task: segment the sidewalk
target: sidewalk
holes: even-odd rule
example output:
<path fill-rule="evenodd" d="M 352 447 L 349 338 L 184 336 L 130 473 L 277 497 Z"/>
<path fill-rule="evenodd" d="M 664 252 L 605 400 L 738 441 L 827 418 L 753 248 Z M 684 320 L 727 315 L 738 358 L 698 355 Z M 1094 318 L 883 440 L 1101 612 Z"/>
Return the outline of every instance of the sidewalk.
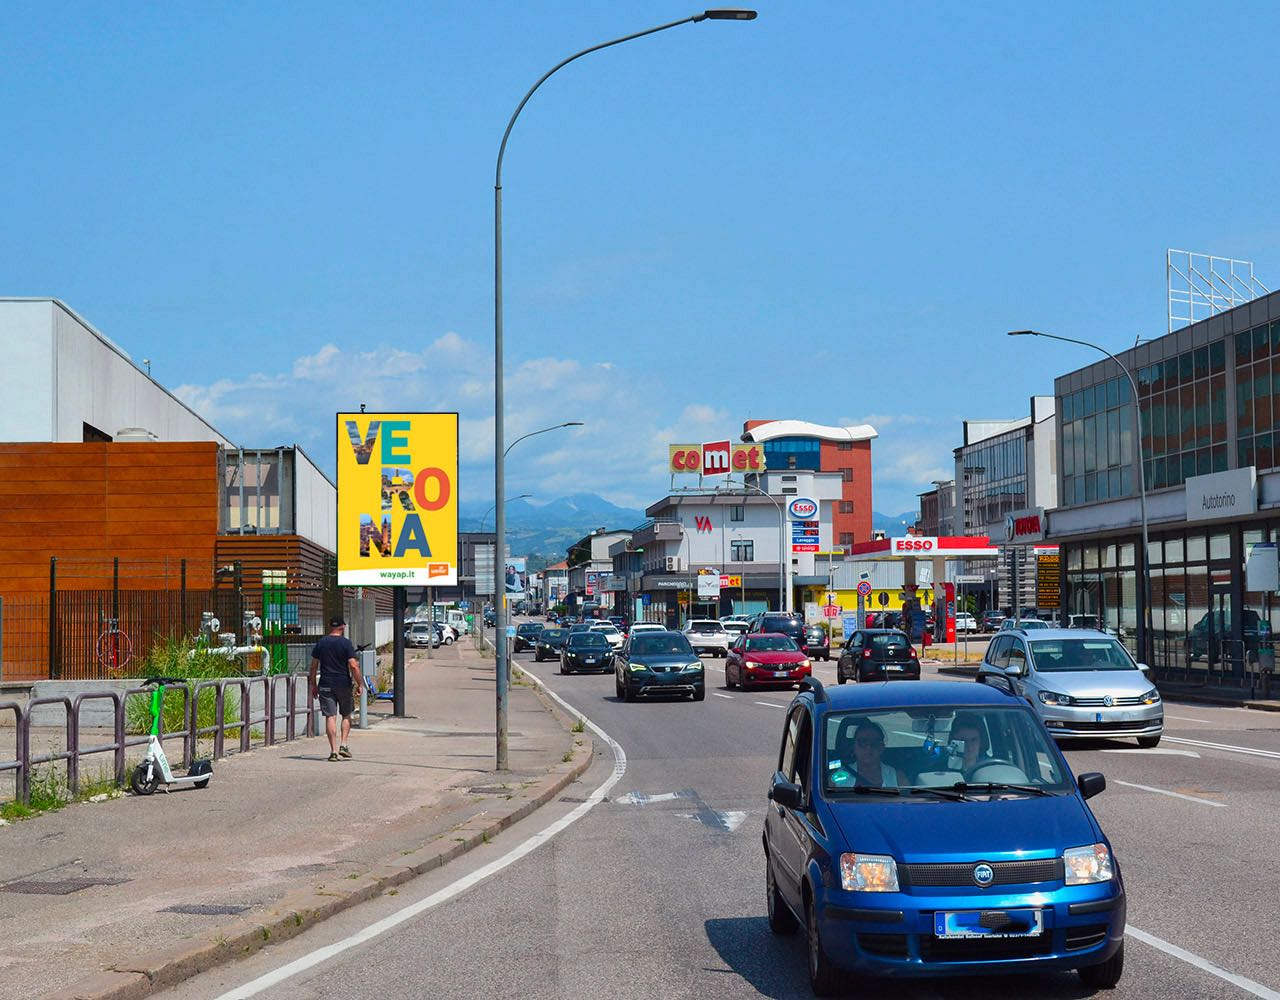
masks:
<path fill-rule="evenodd" d="M 548 801 L 585 770 L 593 753 L 589 734 L 572 734 L 569 719 L 526 682 L 510 688 L 510 772 L 494 773 L 494 664 L 464 642 L 434 651 L 408 653 L 405 719 L 391 718 L 389 702 L 378 703 L 372 728 L 351 733 L 353 760 L 329 763 L 325 737 L 297 740 L 218 761 L 209 787 L 80 804 L 0 829 L 0 935 L 7 944 L 0 962 L 0 996 L 33 996 L 35 985 L 46 996 L 139 997 L 300 930 L 322 918 L 455 858 Z"/>

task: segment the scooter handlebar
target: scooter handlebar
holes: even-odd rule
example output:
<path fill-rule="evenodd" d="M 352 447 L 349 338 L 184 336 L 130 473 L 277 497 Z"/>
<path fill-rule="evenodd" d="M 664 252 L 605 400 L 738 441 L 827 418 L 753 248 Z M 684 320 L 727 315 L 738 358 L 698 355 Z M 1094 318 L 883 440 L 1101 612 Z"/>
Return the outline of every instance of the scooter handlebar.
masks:
<path fill-rule="evenodd" d="M 159 684 L 165 685 L 176 684 L 185 684 L 188 680 L 184 678 L 161 676 L 145 678 L 142 685 Z"/>

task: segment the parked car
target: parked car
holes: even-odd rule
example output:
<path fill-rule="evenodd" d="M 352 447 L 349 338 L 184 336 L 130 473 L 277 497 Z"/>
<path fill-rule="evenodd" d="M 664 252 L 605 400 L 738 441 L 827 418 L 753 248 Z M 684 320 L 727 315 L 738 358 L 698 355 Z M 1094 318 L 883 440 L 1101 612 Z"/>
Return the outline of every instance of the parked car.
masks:
<path fill-rule="evenodd" d="M 1015 630 L 998 636 L 989 644 L 977 677 L 979 682 L 1002 684 L 1028 700 L 1054 738 L 1135 737 L 1140 747 L 1157 747 L 1163 731 L 1163 704 L 1158 690 L 1148 678 L 1146 665 L 1136 663 L 1122 644 L 1113 636 L 1062 629 L 1044 629 L 1028 633 Z"/>
<path fill-rule="evenodd" d="M 998 631 L 1002 632 L 1015 630 L 1048 629 L 1053 627 L 1050 623 L 1037 618 L 1006 618 L 1001 624 Z"/>
<path fill-rule="evenodd" d="M 1191 628 L 1184 641 L 1188 660 L 1208 659 L 1212 649 L 1214 660 L 1221 660 L 1226 651 L 1224 641 L 1233 638 L 1231 615 L 1229 611 L 1214 611 L 1205 613 Z M 1270 640 L 1271 634 L 1268 624 L 1254 609 L 1245 608 L 1242 617 L 1242 629 L 1246 653 L 1255 654 L 1264 640 Z"/>
<path fill-rule="evenodd" d="M 857 682 L 903 679 L 920 680 L 920 665 L 918 657 L 907 635 L 899 630 L 863 629 L 855 632 L 845 644 L 837 663 L 837 681 L 842 684 L 851 679 Z"/>
<path fill-rule="evenodd" d="M 405 642 L 407 646 L 418 648 L 424 648 L 428 646 L 432 648 L 438 648 L 442 641 L 440 632 L 438 628 L 433 632 L 431 622 L 410 622 L 405 631 Z"/>
<path fill-rule="evenodd" d="M 697 654 L 709 653 L 714 656 L 723 657 L 727 655 L 730 639 L 729 635 L 719 621 L 714 619 L 693 619 L 687 622 L 682 632 Z"/>
<path fill-rule="evenodd" d="M 1073 775 L 1066 761 L 1024 700 L 997 689 L 943 682 L 827 689 L 812 679 L 805 682 L 786 713 L 764 815 L 765 892 L 769 928 L 779 936 L 805 928 L 808 972 L 814 993 L 824 996 L 844 990 L 848 973 L 898 978 L 1076 970 L 1087 989 L 1110 989 L 1123 972 L 1126 896 L 1119 863 L 1087 800 L 1106 788 L 1101 773 Z M 772 960 L 785 962 L 797 949 L 789 948 Z M 875 987 L 862 982 L 857 992 L 872 995 Z"/>
<path fill-rule="evenodd" d="M 997 611 L 986 611 L 982 617 L 982 622 L 983 630 L 993 632 L 999 629 L 1006 616 L 1002 613 Z"/>
<path fill-rule="evenodd" d="M 520 652 L 525 649 L 534 648 L 537 637 L 545 627 L 544 623 L 529 622 L 518 625 L 513 643 L 513 652 Z"/>
<path fill-rule="evenodd" d="M 879 612 L 871 612 L 866 615 L 866 627 L 878 629 L 896 629 L 900 627 L 902 620 L 902 613 L 897 611 L 883 611 Z"/>
<path fill-rule="evenodd" d="M 755 686 L 796 684 L 812 675 L 811 661 L 791 636 L 778 633 L 751 632 L 736 640 L 730 647 L 725 666 L 725 687 L 739 687 L 745 692 Z"/>
<path fill-rule="evenodd" d="M 804 630 L 806 651 L 812 659 L 820 658 L 825 661 L 830 661 L 830 639 L 826 629 L 818 625 L 807 625 Z"/>
<path fill-rule="evenodd" d="M 957 632 L 961 632 L 974 633 L 978 632 L 978 627 L 977 622 L 971 613 L 965 612 L 957 612 L 955 615 L 955 624 Z"/>
<path fill-rule="evenodd" d="M 798 613 L 776 612 L 767 612 L 755 617 L 749 629 L 749 633 L 783 634 L 791 637 L 802 651 L 806 649 L 805 624 L 802 616 Z"/>
<path fill-rule="evenodd" d="M 613 651 L 606 637 L 599 632 L 588 631 L 569 633 L 560 653 L 560 674 L 569 674 L 585 670 L 606 672 L 613 666 Z"/>
<path fill-rule="evenodd" d="M 621 631 L 611 623 L 607 621 L 591 625 L 590 631 L 604 635 L 609 642 L 611 647 L 615 651 L 621 647 L 625 639 Z"/>
<path fill-rule="evenodd" d="M 669 695 L 688 695 L 695 701 L 703 701 L 705 697 L 705 669 L 684 634 L 666 630 L 639 630 L 633 627 L 632 633 L 614 661 L 615 689 L 618 698 L 630 702 L 642 697 Z"/>
<path fill-rule="evenodd" d="M 567 629 L 556 627 L 549 627 L 543 629 L 536 637 L 534 647 L 535 661 L 540 662 L 546 659 L 558 658 L 569 633 Z"/>

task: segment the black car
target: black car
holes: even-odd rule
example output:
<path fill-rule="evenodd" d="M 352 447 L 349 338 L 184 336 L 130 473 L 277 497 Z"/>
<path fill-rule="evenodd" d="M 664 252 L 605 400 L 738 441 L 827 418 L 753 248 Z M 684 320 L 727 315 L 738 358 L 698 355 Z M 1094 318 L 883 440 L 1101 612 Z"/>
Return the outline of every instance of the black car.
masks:
<path fill-rule="evenodd" d="M 537 637 L 544 629 L 544 623 L 522 623 L 517 628 L 514 640 L 514 651 L 519 652 L 527 648 L 533 648 L 536 642 Z"/>
<path fill-rule="evenodd" d="M 642 631 L 629 637 L 617 655 L 615 663 L 615 690 L 618 698 L 630 702 L 637 698 L 658 695 L 690 695 L 694 701 L 703 701 L 705 697 L 705 673 L 702 662 L 683 633 L 671 631 Z"/>
<path fill-rule="evenodd" d="M 568 637 L 568 629 L 553 627 L 547 627 L 542 630 L 536 638 L 534 646 L 535 660 L 539 662 L 545 659 L 558 657 Z"/>
<path fill-rule="evenodd" d="M 483 623 L 485 627 L 493 627 L 496 623 L 496 609 L 492 608 L 486 608 L 483 613 Z"/>
<path fill-rule="evenodd" d="M 606 672 L 613 668 L 613 656 L 611 644 L 602 633 L 586 632 L 571 632 L 561 650 L 560 659 L 560 674 L 568 674 L 583 670 Z"/>
<path fill-rule="evenodd" d="M 786 635 L 793 639 L 803 652 L 808 652 L 806 627 L 802 616 L 798 613 L 776 612 L 765 612 L 754 619 L 748 632 L 780 634 Z"/>
<path fill-rule="evenodd" d="M 815 659 L 820 657 L 823 661 L 830 661 L 830 642 L 827 631 L 822 626 L 810 625 L 805 627 L 805 643 L 807 647 L 807 652 L 810 657 Z"/>
<path fill-rule="evenodd" d="M 846 644 L 837 664 L 837 679 L 841 685 L 851 678 L 856 681 L 879 681 L 895 679 L 920 679 L 920 663 L 908 636 L 898 629 L 864 629 L 854 632 Z"/>

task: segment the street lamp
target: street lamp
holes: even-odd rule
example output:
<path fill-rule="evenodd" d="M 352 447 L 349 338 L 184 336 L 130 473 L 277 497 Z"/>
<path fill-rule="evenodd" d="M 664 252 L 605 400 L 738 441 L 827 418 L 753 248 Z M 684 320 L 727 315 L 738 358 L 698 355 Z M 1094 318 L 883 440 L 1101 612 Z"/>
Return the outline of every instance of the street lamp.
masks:
<path fill-rule="evenodd" d="M 790 561 L 786 556 L 786 550 L 787 538 L 785 510 L 783 505 L 771 495 L 758 487 L 749 484 L 744 481 L 740 485 L 770 500 L 778 508 L 780 520 L 779 573 L 780 602 L 783 606 L 778 610 L 790 612 L 792 608 L 792 596 L 790 592 Z"/>
<path fill-rule="evenodd" d="M 505 490 L 503 324 L 502 164 L 508 140 L 520 113 L 536 91 L 549 77 L 568 64 L 587 54 L 680 25 L 708 20 L 754 20 L 756 11 L 724 8 L 707 10 L 698 14 L 595 45 L 574 54 L 558 63 L 540 77 L 519 102 L 508 123 L 499 147 L 495 172 L 495 445 L 495 497 L 503 497 Z M 496 770 L 508 770 L 507 732 L 508 706 L 504 643 L 497 643 L 496 680 L 497 727 Z M 502 505 L 498 505 L 495 521 L 495 551 L 505 551 L 505 516 Z M 505 630 L 505 608 L 497 601 L 495 626 L 500 633 Z"/>
<path fill-rule="evenodd" d="M 530 437 L 549 432 L 558 429 L 584 426 L 584 422 L 578 421 L 570 421 L 531 432 L 522 436 L 514 441 L 504 450 L 503 457 L 505 458 L 512 448 L 516 445 Z"/>
<path fill-rule="evenodd" d="M 1139 491 L 1142 532 L 1142 588 L 1144 607 L 1144 639 L 1139 652 L 1142 659 L 1146 661 L 1153 641 L 1150 581 L 1149 538 L 1145 480 L 1142 451 L 1142 431 L 1140 397 L 1137 384 L 1131 371 L 1114 355 L 1099 345 L 1086 341 L 1033 330 L 1009 331 L 1008 336 L 1033 336 L 1056 340 L 1090 348 L 1103 354 L 1114 362 L 1125 375 L 1131 384 L 1135 427 L 1134 462 Z"/>
<path fill-rule="evenodd" d="M 479 650 L 483 648 L 483 609 L 482 607 L 481 622 L 481 627 L 477 630 L 476 635 L 475 648 Z M 479 522 L 479 528 L 477 533 L 482 535 L 484 532 L 484 524 L 488 516 L 495 508 L 496 504 L 486 509 Z M 493 567 L 494 593 L 495 605 L 497 602 L 497 567 L 498 561 L 495 549 Z M 516 500 L 525 499 L 534 495 L 526 493 L 505 500 L 503 504 L 512 502 Z M 479 592 L 477 588 L 477 596 L 479 596 Z M 495 641 L 498 637 L 499 636 L 495 636 Z"/>

